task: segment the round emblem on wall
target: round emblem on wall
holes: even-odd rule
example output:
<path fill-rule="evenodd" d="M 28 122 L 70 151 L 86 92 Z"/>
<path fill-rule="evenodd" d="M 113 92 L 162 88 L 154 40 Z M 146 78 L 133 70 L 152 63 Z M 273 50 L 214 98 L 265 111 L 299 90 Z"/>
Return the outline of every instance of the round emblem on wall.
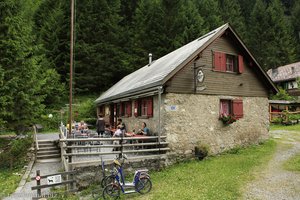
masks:
<path fill-rule="evenodd" d="M 202 83 L 204 80 L 204 74 L 202 70 L 200 70 L 202 69 L 198 70 L 197 74 L 197 78 L 198 82 Z"/>

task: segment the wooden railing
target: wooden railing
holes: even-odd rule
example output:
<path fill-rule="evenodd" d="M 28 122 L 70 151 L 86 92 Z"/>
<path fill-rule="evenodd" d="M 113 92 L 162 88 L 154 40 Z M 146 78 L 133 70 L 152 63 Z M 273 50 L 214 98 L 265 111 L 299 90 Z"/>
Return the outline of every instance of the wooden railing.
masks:
<path fill-rule="evenodd" d="M 283 119 L 283 121 L 288 121 L 288 116 L 291 115 L 296 114 L 300 114 L 300 111 L 292 112 L 287 111 L 283 112 L 272 112 L 268 113 L 270 114 L 269 120 L 270 118 L 270 122 L 273 122 L 274 118 L 278 118 L 279 117 Z"/>
<path fill-rule="evenodd" d="M 33 125 L 34 136 L 34 140 L 36 148 L 35 151 L 38 151 L 39 150 L 39 146 L 37 138 L 37 129 L 35 125 Z"/>
<path fill-rule="evenodd" d="M 66 171 L 72 170 L 75 165 L 91 165 L 94 163 L 101 163 L 101 160 L 107 161 L 111 161 L 117 156 L 124 153 L 131 159 L 143 158 L 148 157 L 155 157 L 165 153 L 169 150 L 168 146 L 168 142 L 166 142 L 166 136 L 160 136 L 134 137 L 130 137 L 98 138 L 67 138 L 63 136 L 64 130 L 61 129 L 60 143 L 61 151 L 61 157 L 63 165 Z"/>

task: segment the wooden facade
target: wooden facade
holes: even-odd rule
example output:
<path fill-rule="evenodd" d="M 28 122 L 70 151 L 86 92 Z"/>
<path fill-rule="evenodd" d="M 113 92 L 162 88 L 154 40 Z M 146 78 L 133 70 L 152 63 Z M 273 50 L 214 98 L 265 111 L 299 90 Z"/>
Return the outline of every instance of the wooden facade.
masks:
<path fill-rule="evenodd" d="M 253 63 L 245 53 L 246 52 L 240 50 L 241 46 L 235 44 L 232 38 L 226 35 L 224 35 L 217 39 L 199 54 L 199 58 L 195 62 L 191 62 L 182 69 L 172 78 L 167 83 L 166 92 L 185 93 L 191 93 L 219 95 L 247 96 L 256 97 L 267 97 L 269 94 L 268 89 L 263 80 L 257 74 L 256 66 L 255 68 L 248 63 Z M 237 55 L 235 56 L 242 55 L 244 58 L 244 69 L 242 73 L 228 72 L 222 72 L 214 70 L 213 60 L 214 56 L 214 52 L 225 52 L 226 54 Z M 194 80 L 195 73 L 198 69 L 202 69 L 204 74 L 204 82 L 201 84 L 195 83 L 195 78 Z M 205 87 L 202 91 L 201 87 Z"/>

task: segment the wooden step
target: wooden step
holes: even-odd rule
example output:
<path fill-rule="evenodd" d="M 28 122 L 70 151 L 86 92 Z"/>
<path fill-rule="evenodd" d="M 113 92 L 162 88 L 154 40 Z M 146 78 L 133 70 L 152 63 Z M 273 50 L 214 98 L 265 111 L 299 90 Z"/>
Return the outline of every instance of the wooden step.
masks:
<path fill-rule="evenodd" d="M 39 150 L 37 151 L 48 151 L 55 150 L 59 150 L 61 149 L 55 146 L 51 146 L 53 147 L 39 147 Z"/>
<path fill-rule="evenodd" d="M 60 158 L 61 156 L 61 154 L 51 154 L 49 155 L 38 155 L 36 156 L 37 160 L 44 159 L 56 158 Z"/>
<path fill-rule="evenodd" d="M 47 163 L 56 162 L 60 162 L 61 160 L 61 158 L 50 158 L 48 159 L 37 159 L 36 162 L 39 163 Z"/>
<path fill-rule="evenodd" d="M 54 150 L 42 151 L 39 150 L 37 153 L 37 155 L 47 155 L 60 154 L 60 150 L 58 149 Z"/>

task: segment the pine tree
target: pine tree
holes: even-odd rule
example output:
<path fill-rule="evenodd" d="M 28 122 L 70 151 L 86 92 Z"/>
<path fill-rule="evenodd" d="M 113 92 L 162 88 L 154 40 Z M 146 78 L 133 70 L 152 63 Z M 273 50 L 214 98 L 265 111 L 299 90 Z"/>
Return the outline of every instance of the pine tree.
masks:
<path fill-rule="evenodd" d="M 266 11 L 266 6 L 263 0 L 256 0 L 253 10 L 250 16 L 250 22 L 248 28 L 249 31 L 247 35 L 248 35 L 248 46 L 250 50 L 257 60 L 265 70 L 266 69 L 268 68 L 267 63 L 265 62 L 267 57 L 270 55 L 266 49 L 268 45 L 267 31 L 269 31 L 265 28 L 268 27 L 268 17 Z"/>
<path fill-rule="evenodd" d="M 1 109 L 0 118 L 2 122 L 6 122 L 8 127 L 12 128 L 18 133 L 24 131 L 24 127 L 29 125 L 39 113 L 43 106 L 41 103 L 43 96 L 38 94 L 41 90 L 40 75 L 39 57 L 35 55 L 38 50 L 37 47 L 32 45 L 34 38 L 31 31 L 31 26 L 30 19 L 24 10 L 24 6 L 29 2 L 23 1 L 17 1 L 3 0 L 0 5 L 0 22 L 1 26 L 0 43 L 0 53 L 1 57 L 0 62 L 0 70 L 2 79 L 0 91 L 1 95 L 0 105 Z"/>
<path fill-rule="evenodd" d="M 70 27 L 70 4 L 63 1 L 44 0 L 40 5 L 37 10 L 34 14 L 34 31 L 37 36 L 37 43 L 42 44 L 41 54 L 44 55 L 48 62 L 44 62 L 45 67 L 49 69 L 55 69 L 61 76 L 62 82 L 67 82 L 69 75 L 69 59 Z"/>
<path fill-rule="evenodd" d="M 122 29 L 119 25 L 121 18 L 119 14 L 120 8 L 120 0 L 85 0 L 77 2 L 76 11 L 77 14 L 76 19 L 76 28 L 75 73 L 75 87 L 77 92 L 95 92 L 104 91 L 114 83 L 126 75 L 124 72 L 124 64 L 122 63 L 124 54 L 119 45 L 119 40 Z"/>
<path fill-rule="evenodd" d="M 238 2 L 238 0 L 219 0 L 220 2 L 221 13 L 224 24 L 225 23 L 229 22 L 234 28 L 241 37 L 242 38 L 244 38 L 246 34 L 245 20 L 242 15 L 240 6 Z"/>
<path fill-rule="evenodd" d="M 213 30 L 222 25 L 223 23 L 220 11 L 218 0 L 205 0 L 197 1 L 199 0 L 194 0 L 196 6 L 200 15 L 204 20 L 205 18 L 203 26 L 209 31 Z"/>
<path fill-rule="evenodd" d="M 294 37 L 296 41 L 296 45 L 295 43 L 297 55 L 296 59 L 299 61 L 300 59 L 300 19 L 300 0 L 296 0 L 295 3 L 295 5 L 292 11 L 292 15 L 291 19 L 293 28 L 294 36 Z"/>
<path fill-rule="evenodd" d="M 266 36 L 268 42 L 266 48 L 270 56 L 266 58 L 266 62 L 268 69 L 273 67 L 277 67 L 281 65 L 287 64 L 295 61 L 295 48 L 294 46 L 295 42 L 292 33 L 290 24 L 287 20 L 284 15 L 284 10 L 282 5 L 279 0 L 273 0 L 267 9 L 268 19 L 268 26 L 264 28 L 268 31 L 266 31 Z"/>

